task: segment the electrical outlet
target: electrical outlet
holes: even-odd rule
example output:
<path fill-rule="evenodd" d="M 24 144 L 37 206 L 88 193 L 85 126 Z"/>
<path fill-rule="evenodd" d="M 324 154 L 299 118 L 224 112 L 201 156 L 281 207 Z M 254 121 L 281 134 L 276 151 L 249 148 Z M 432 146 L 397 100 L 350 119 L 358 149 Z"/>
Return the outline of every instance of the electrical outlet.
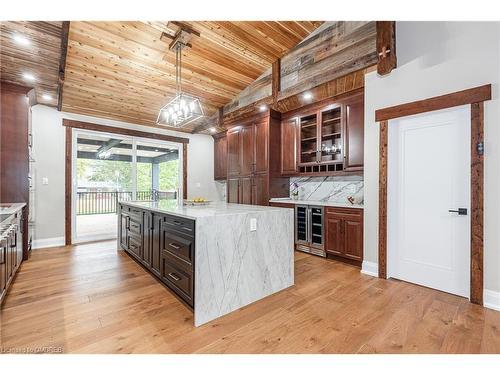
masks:
<path fill-rule="evenodd" d="M 49 181 L 48 183 L 48 177 L 43 177 L 42 180 L 42 184 L 44 185 L 48 185 Z"/>
<path fill-rule="evenodd" d="M 250 231 L 256 231 L 257 229 L 257 219 L 255 218 L 251 218 L 250 221 Z"/>
<path fill-rule="evenodd" d="M 197 188 L 200 188 L 201 187 L 201 183 L 199 182 L 197 182 L 196 185 Z"/>

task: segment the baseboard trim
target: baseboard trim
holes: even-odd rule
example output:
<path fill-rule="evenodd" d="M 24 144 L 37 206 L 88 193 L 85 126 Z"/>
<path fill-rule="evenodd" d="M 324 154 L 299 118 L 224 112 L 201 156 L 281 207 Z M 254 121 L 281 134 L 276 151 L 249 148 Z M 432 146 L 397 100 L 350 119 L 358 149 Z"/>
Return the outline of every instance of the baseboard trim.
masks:
<path fill-rule="evenodd" d="M 65 244 L 65 238 L 63 237 L 53 237 L 55 238 L 50 238 L 33 240 L 32 243 L 32 249 L 40 249 L 54 247 L 64 246 Z"/>
<path fill-rule="evenodd" d="M 361 273 L 371 276 L 376 277 L 378 277 L 378 263 L 366 261 L 363 261 L 362 264 Z"/>
<path fill-rule="evenodd" d="M 483 293 L 483 305 L 488 308 L 500 311 L 500 292 L 492 291 L 494 290 L 489 290 L 485 289 Z"/>

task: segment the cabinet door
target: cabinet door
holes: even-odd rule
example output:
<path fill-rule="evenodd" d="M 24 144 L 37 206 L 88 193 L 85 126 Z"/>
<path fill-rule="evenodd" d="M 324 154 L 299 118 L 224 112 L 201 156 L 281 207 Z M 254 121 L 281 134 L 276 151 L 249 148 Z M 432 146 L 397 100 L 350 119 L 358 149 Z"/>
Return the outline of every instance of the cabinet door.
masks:
<path fill-rule="evenodd" d="M 362 94 L 349 99 L 345 102 L 344 109 L 345 120 L 344 133 L 344 170 L 349 171 L 362 170 L 364 163 L 364 102 Z"/>
<path fill-rule="evenodd" d="M 256 124 L 255 125 L 255 143 L 254 141 L 255 149 L 255 164 L 254 173 L 266 173 L 268 170 L 269 153 L 268 146 L 268 138 L 269 134 L 268 127 L 268 119 L 266 119 Z"/>
<path fill-rule="evenodd" d="M 344 221 L 344 237 L 345 241 L 344 256 L 356 260 L 363 260 L 363 225 L 362 221 L 358 220 L 354 220 L 346 218 Z"/>
<path fill-rule="evenodd" d="M 240 165 L 241 144 L 241 140 L 240 136 L 241 128 L 237 128 L 235 129 L 230 129 L 227 133 L 227 172 L 228 176 L 236 176 L 240 175 L 241 170 Z"/>
<path fill-rule="evenodd" d="M 239 179 L 237 178 L 231 178 L 227 180 L 227 202 L 230 203 L 239 203 Z"/>
<path fill-rule="evenodd" d="M 151 243 L 152 221 L 152 213 L 148 212 L 145 212 L 143 222 L 143 246 L 142 259 L 145 265 L 149 268 L 151 267 Z"/>
<path fill-rule="evenodd" d="M 162 224 L 164 220 L 164 216 L 153 214 L 152 217 L 153 226 L 151 244 L 151 271 L 158 276 L 160 276 L 160 262 L 161 246 L 160 241 L 162 229 Z"/>
<path fill-rule="evenodd" d="M 223 180 L 227 178 L 227 139 L 225 135 L 224 136 L 220 136 L 214 139 L 214 179 L 219 180 Z"/>
<path fill-rule="evenodd" d="M 326 214 L 326 252 L 336 255 L 342 255 L 344 252 L 344 246 L 343 225 L 343 219 L 337 215 L 331 214 Z"/>
<path fill-rule="evenodd" d="M 120 246 L 124 249 L 128 249 L 128 244 L 127 240 L 128 236 L 128 222 L 129 218 L 128 214 L 120 213 L 120 217 L 119 236 Z"/>
<path fill-rule="evenodd" d="M 244 178 L 240 178 L 240 198 L 239 203 L 244 204 L 252 204 L 252 178 L 250 177 L 246 177 Z"/>
<path fill-rule="evenodd" d="M 257 205 L 268 206 L 269 204 L 268 179 L 267 173 L 262 175 L 255 175 L 253 179 L 252 194 L 252 204 Z"/>
<path fill-rule="evenodd" d="M 243 176 L 248 176 L 254 173 L 255 165 L 255 138 L 254 125 L 242 127 L 241 134 L 241 164 L 240 174 Z"/>
<path fill-rule="evenodd" d="M 286 120 L 281 123 L 281 138 L 282 142 L 281 149 L 281 173 L 284 175 L 294 175 L 297 171 L 297 163 L 298 141 L 298 118 L 297 117 Z"/>

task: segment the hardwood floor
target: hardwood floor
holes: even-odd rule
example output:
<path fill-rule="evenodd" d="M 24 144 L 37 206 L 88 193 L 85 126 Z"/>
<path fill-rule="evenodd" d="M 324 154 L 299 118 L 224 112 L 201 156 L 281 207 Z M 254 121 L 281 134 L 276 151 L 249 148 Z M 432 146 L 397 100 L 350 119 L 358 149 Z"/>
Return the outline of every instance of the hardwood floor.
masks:
<path fill-rule="evenodd" d="M 295 269 L 296 285 L 290 288 L 198 328 L 194 328 L 192 312 L 182 304 L 164 287 L 122 251 L 117 251 L 114 240 L 98 243 L 34 251 L 30 260 L 24 263 L 3 306 L 0 317 L 0 353 L 48 347 L 47 351 L 70 353 L 500 353 L 500 313 L 471 304 L 466 299 L 399 281 L 374 278 L 361 274 L 358 268 L 296 252 Z"/>

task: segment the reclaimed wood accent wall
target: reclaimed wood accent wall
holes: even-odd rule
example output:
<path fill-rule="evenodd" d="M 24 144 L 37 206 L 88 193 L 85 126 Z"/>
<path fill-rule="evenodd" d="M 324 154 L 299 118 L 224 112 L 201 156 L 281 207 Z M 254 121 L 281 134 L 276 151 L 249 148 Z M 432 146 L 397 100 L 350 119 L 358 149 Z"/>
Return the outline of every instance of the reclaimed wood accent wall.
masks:
<path fill-rule="evenodd" d="M 322 85 L 327 85 L 336 79 L 364 69 L 377 64 L 378 56 L 376 46 L 376 21 L 339 21 L 337 22 L 326 22 L 302 42 L 292 49 L 280 59 L 280 91 L 277 99 L 280 101 Z M 261 76 L 246 88 L 234 99 L 224 107 L 224 113 L 229 114 L 251 104 L 261 102 L 273 102 L 267 98 L 272 97 L 272 68 L 268 68 Z"/>

